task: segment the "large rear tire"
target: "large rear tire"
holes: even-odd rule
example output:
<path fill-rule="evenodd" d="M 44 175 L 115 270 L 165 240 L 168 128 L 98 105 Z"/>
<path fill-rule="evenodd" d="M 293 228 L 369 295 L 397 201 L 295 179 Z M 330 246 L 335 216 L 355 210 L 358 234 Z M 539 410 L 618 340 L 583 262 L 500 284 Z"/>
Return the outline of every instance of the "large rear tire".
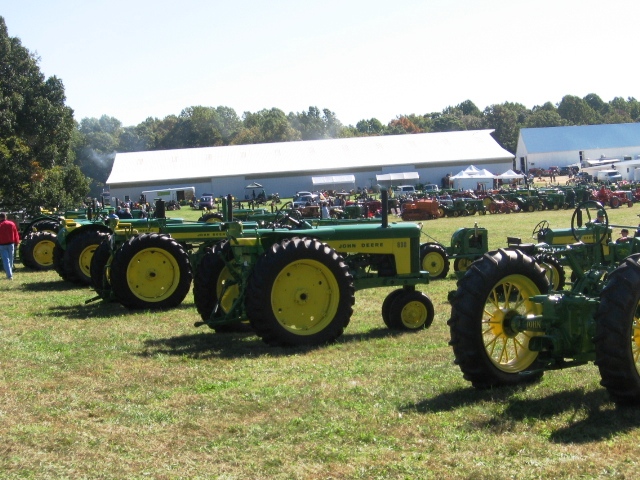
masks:
<path fill-rule="evenodd" d="M 57 233 L 60 227 L 60 223 L 53 220 L 42 219 L 44 220 L 39 220 L 33 223 L 30 228 L 29 233 L 36 231 L 42 232 L 47 231 L 53 233 Z"/>
<path fill-rule="evenodd" d="M 65 251 L 57 240 L 53 250 L 52 258 L 53 262 L 53 267 L 55 270 L 64 281 L 77 282 L 77 278 L 75 278 L 74 274 L 66 269 L 64 260 L 65 256 Z"/>
<path fill-rule="evenodd" d="M 24 266 L 34 270 L 42 271 L 53 269 L 53 252 L 56 242 L 56 234 L 49 231 L 34 231 L 24 237 L 19 246 L 19 256 Z"/>
<path fill-rule="evenodd" d="M 223 221 L 223 215 L 220 213 L 209 213 L 202 215 L 198 220 L 198 222 L 213 223 L 218 223 L 222 221 Z"/>
<path fill-rule="evenodd" d="M 191 286 L 192 274 L 188 255 L 179 243 L 168 236 L 153 233 L 140 235 L 132 238 L 116 251 L 111 262 L 111 285 L 115 298 L 124 306 L 131 309 L 166 309 L 176 307 L 184 300 Z"/>
<path fill-rule="evenodd" d="M 110 298 L 111 288 L 109 265 L 111 258 L 111 245 L 110 238 L 108 235 L 94 251 L 90 266 L 91 285 L 101 298 L 106 300 Z"/>
<path fill-rule="evenodd" d="M 501 250 L 486 254 L 475 262 L 458 283 L 458 289 L 450 299 L 452 306 L 452 313 L 449 321 L 451 340 L 455 358 L 464 375 L 476 388 L 488 388 L 505 385 L 513 385 L 542 377 L 542 370 L 530 375 L 522 375 L 535 363 L 538 353 L 528 349 L 528 341 L 535 333 L 526 331 L 517 333 L 509 327 L 509 320 L 515 315 L 540 314 L 541 306 L 530 301 L 531 296 L 546 293 L 548 289 L 548 282 L 544 272 L 534 259 L 517 250 Z"/>
<path fill-rule="evenodd" d="M 317 240 L 308 238 L 293 238 L 274 244 L 258 259 L 249 280 L 245 306 L 253 329 L 266 343 L 274 346 L 321 345 L 335 341 L 342 334 L 349 323 L 353 310 L 355 292 L 353 279 L 345 263 L 338 253 L 330 247 Z"/>
<path fill-rule="evenodd" d="M 230 311 L 234 302 L 238 297 L 240 293 L 238 285 L 233 283 L 234 275 L 225 262 L 233 258 L 230 244 L 225 240 L 208 249 L 202 258 L 195 273 L 193 289 L 194 301 L 198 312 L 205 323 L 212 319 L 221 318 Z M 218 333 L 243 332 L 251 331 L 248 323 L 239 321 L 231 324 L 211 326 Z"/>
<path fill-rule="evenodd" d="M 626 258 L 620 266 L 609 274 L 607 282 L 602 292 L 598 309 L 595 317 L 596 323 L 596 334 L 594 338 L 597 365 L 601 375 L 601 385 L 606 388 L 614 401 L 620 404 L 640 404 L 640 254 L 635 254 Z"/>
<path fill-rule="evenodd" d="M 420 246 L 420 254 L 421 270 L 428 271 L 431 279 L 445 278 L 449 270 L 449 262 L 446 251 L 443 247 L 436 243 L 426 243 Z"/>
<path fill-rule="evenodd" d="M 540 254 L 535 257 L 536 261 L 544 268 L 551 290 L 558 291 L 563 289 L 566 283 L 566 274 L 562 265 L 558 259 L 552 255 L 548 254 Z"/>
<path fill-rule="evenodd" d="M 91 230 L 86 232 L 81 232 L 77 234 L 67 243 L 67 247 L 64 254 L 64 259 L 65 271 L 72 272 L 71 279 L 72 282 L 87 285 L 91 285 L 91 276 L 90 272 L 91 260 L 96 249 L 109 234 L 95 230 Z"/>

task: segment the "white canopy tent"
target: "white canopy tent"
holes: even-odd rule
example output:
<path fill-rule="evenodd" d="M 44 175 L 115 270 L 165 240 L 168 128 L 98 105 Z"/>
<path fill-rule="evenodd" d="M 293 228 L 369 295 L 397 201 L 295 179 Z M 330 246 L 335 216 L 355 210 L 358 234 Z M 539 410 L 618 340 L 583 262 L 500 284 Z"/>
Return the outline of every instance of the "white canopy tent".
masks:
<path fill-rule="evenodd" d="M 377 182 L 399 182 L 407 180 L 418 180 L 419 176 L 418 172 L 403 172 L 401 173 L 377 174 L 376 177 Z"/>
<path fill-rule="evenodd" d="M 485 169 L 479 169 L 472 165 L 471 166 L 455 175 L 449 178 L 453 183 L 453 188 L 460 190 L 478 190 L 483 189 L 487 190 L 493 188 L 493 183 L 496 176 L 487 170 Z"/>
<path fill-rule="evenodd" d="M 501 174 L 496 176 L 496 178 L 504 180 L 522 179 L 524 176 L 523 174 L 519 174 L 510 169 L 505 172 Z"/>
<path fill-rule="evenodd" d="M 523 174 L 519 174 L 510 169 L 505 172 L 496 176 L 497 179 L 501 180 L 503 184 L 512 184 L 516 183 L 519 184 L 525 176 Z"/>
<path fill-rule="evenodd" d="M 325 176 L 312 176 L 312 183 L 314 187 L 319 187 L 321 186 L 329 188 L 335 189 L 337 185 L 342 185 L 347 184 L 355 186 L 355 175 L 327 175 Z"/>

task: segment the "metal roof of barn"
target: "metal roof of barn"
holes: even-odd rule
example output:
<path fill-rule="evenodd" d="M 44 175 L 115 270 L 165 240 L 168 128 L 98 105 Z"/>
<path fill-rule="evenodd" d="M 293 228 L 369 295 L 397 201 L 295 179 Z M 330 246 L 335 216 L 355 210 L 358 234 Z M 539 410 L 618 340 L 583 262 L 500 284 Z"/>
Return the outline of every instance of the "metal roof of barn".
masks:
<path fill-rule="evenodd" d="M 612 124 L 577 126 L 534 128 L 524 128 L 519 131 L 528 153 L 537 153 L 571 151 L 636 146 L 640 145 L 640 123 L 628 123 L 626 124 Z"/>
<path fill-rule="evenodd" d="M 107 184 L 112 185 L 145 182 L 177 181 L 187 179 L 263 174 L 322 173 L 328 171 L 341 171 L 357 169 L 367 169 L 408 165 L 412 166 L 453 162 L 472 162 L 512 159 L 513 155 L 501 147 L 490 134 L 493 130 L 468 131 L 364 137 L 322 140 L 169 150 L 117 153 Z"/>
<path fill-rule="evenodd" d="M 412 180 L 418 180 L 419 176 L 418 172 L 401 172 L 399 173 L 393 173 L 376 175 L 377 181 L 391 181 Z"/>
<path fill-rule="evenodd" d="M 312 183 L 315 187 L 315 185 L 322 185 L 349 184 L 355 184 L 355 175 L 328 175 L 326 176 L 316 176 L 312 177 Z"/>

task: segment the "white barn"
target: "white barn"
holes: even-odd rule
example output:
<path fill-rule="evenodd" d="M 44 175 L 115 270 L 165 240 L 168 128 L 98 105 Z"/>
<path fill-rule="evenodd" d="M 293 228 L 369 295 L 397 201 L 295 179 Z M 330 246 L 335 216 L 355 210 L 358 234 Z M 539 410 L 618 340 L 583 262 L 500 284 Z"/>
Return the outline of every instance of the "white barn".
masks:
<path fill-rule="evenodd" d="M 200 148 L 122 153 L 116 154 L 111 173 L 107 181 L 111 197 L 123 199 L 127 196 L 135 200 L 143 190 L 180 187 L 186 185 L 195 186 L 197 197 L 205 192 L 219 196 L 229 194 L 241 199 L 253 193 L 245 187 L 255 182 L 261 184 L 267 194 L 278 192 L 282 198 L 293 196 L 296 191 L 317 189 L 319 183 L 339 185 L 337 180 L 349 179 L 345 185 L 370 188 L 378 184 L 379 175 L 400 174 L 404 178 L 413 178 L 409 183 L 440 183 L 444 176 L 472 164 L 497 173 L 513 167 L 513 155 L 498 144 L 491 135 L 492 130 L 467 131 L 368 137 Z"/>
<path fill-rule="evenodd" d="M 640 123 L 631 123 L 627 124 L 613 124 L 536 128 L 524 128 L 520 130 L 516 153 L 516 161 L 517 169 L 527 171 L 531 168 L 547 168 L 551 166 L 558 166 L 583 165 L 589 160 L 609 159 L 630 160 L 636 160 L 640 155 Z"/>

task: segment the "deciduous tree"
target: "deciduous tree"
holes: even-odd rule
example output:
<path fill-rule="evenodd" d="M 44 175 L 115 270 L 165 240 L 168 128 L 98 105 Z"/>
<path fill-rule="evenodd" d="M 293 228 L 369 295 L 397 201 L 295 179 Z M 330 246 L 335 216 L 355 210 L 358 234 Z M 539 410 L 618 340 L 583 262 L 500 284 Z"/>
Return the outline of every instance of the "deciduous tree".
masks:
<path fill-rule="evenodd" d="M 66 106 L 63 82 L 55 76 L 45 79 L 38 66 L 38 58 L 22 45 L 19 38 L 9 37 L 4 18 L 0 17 L 0 173 L 4 179 L 0 186 L 0 201 L 9 206 L 25 207 L 48 206 L 46 196 L 41 193 L 43 185 L 50 184 L 55 187 L 54 177 L 58 174 L 58 169 L 64 170 L 73 165 L 73 156 L 70 149 L 71 139 L 75 126 L 72 109 Z M 87 193 L 86 184 L 80 181 L 68 192 L 56 191 L 56 196 L 68 195 L 74 203 L 82 200 Z"/>

